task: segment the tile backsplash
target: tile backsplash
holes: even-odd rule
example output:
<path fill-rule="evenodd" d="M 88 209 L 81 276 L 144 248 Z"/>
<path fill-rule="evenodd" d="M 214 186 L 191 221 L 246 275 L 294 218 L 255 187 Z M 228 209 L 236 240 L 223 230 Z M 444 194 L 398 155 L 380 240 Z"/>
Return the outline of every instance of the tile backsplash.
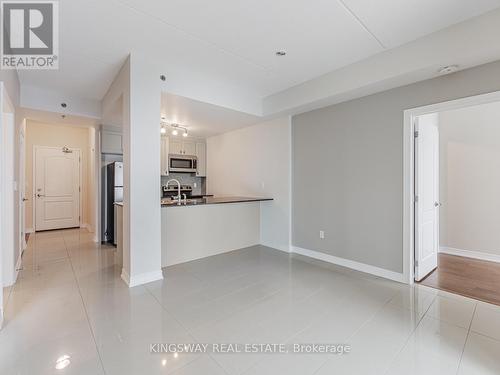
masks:
<path fill-rule="evenodd" d="M 182 185 L 189 185 L 193 188 L 192 193 L 194 195 L 199 195 L 206 194 L 206 186 L 204 177 L 198 177 L 194 175 L 187 173 L 170 173 L 170 176 L 161 176 L 161 186 L 166 185 L 167 181 L 173 178 L 179 180 Z M 193 186 L 196 182 L 196 187 Z"/>

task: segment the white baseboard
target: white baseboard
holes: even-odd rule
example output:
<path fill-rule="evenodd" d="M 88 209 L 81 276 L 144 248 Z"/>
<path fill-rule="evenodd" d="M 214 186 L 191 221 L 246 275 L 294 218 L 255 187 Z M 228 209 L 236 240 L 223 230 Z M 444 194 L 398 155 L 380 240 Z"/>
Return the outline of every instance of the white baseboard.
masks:
<path fill-rule="evenodd" d="M 291 251 L 290 247 L 285 245 L 281 246 L 275 246 L 277 245 L 261 242 L 260 245 L 264 246 L 284 252 L 288 253 L 292 252 Z"/>
<path fill-rule="evenodd" d="M 16 282 L 18 277 L 19 271 L 20 267 L 21 269 L 22 261 L 22 253 L 21 251 L 16 262 L 15 268 L 13 270 L 11 279 L 4 280 L 3 288 L 4 287 L 9 287 L 13 286 Z"/>
<path fill-rule="evenodd" d="M 130 277 L 127 271 L 123 268 L 122 267 L 121 278 L 130 288 Z"/>
<path fill-rule="evenodd" d="M 161 269 L 157 271 L 153 271 L 137 275 L 135 275 L 132 277 L 122 268 L 121 278 L 130 288 L 163 279 L 163 275 Z"/>
<path fill-rule="evenodd" d="M 358 262 L 334 256 L 320 252 L 306 249 L 294 246 L 291 246 L 292 252 L 301 255 L 320 260 L 348 268 L 358 271 L 370 274 L 398 282 L 405 283 L 403 274 L 373 266 Z"/>
<path fill-rule="evenodd" d="M 26 234 L 30 233 L 30 234 L 35 232 L 34 229 L 35 228 L 26 228 L 25 231 Z"/>
<path fill-rule="evenodd" d="M 14 272 L 14 283 L 16 282 L 18 277 L 19 271 L 21 269 L 22 265 L 22 257 L 24 249 L 22 251 L 20 251 L 16 264 Z"/>
<path fill-rule="evenodd" d="M 476 251 L 466 250 L 448 247 L 440 247 L 439 252 L 452 255 L 471 258 L 475 259 L 500 263 L 500 255 Z"/>
<path fill-rule="evenodd" d="M 81 223 L 80 226 L 80 228 L 85 229 L 86 229 L 90 232 L 92 232 L 91 228 L 92 230 L 92 228 L 90 224 L 86 223 Z"/>

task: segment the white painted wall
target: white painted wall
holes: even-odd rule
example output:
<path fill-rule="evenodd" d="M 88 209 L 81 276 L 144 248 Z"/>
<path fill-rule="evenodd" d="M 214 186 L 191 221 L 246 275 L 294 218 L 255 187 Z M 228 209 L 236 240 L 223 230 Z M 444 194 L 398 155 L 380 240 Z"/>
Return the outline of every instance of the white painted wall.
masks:
<path fill-rule="evenodd" d="M 98 147 L 98 131 L 93 127 L 88 130 L 88 178 L 89 182 L 87 198 L 88 204 L 88 218 L 89 230 L 94 233 L 94 241 L 98 243 L 99 235 L 99 197 L 98 193 L 99 189 L 99 164 L 100 166 Z"/>
<path fill-rule="evenodd" d="M 18 229 L 18 202 L 17 198 L 18 194 L 16 171 L 16 136 L 15 109 L 5 85 L 1 82 L 0 87 L 0 134 L 0 179 L 1 189 L 0 193 L 1 205 L 1 213 L 3 221 L 0 227 L 1 235 L 0 252 L 2 259 L 2 278 L 3 286 L 8 286 L 14 284 L 17 278 L 16 265 L 20 254 Z"/>
<path fill-rule="evenodd" d="M 225 196 L 245 196 L 272 197 L 273 201 L 261 203 L 261 244 L 289 252 L 290 238 L 290 205 L 291 187 L 290 183 L 291 139 L 291 121 L 289 117 L 284 117 L 216 136 L 207 139 L 207 193 Z"/>
<path fill-rule="evenodd" d="M 160 145 L 159 126 L 161 99 L 160 77 L 161 72 L 149 64 L 148 60 L 137 55 L 130 55 L 130 73 L 129 122 L 124 122 L 124 161 L 128 168 L 125 174 L 124 184 L 128 184 L 130 189 L 124 188 L 125 203 L 129 203 L 131 272 L 132 285 L 144 283 L 163 278 L 161 268 L 161 233 L 160 174 Z"/>
<path fill-rule="evenodd" d="M 10 146 L 4 147 L 4 134 L 3 117 L 0 121 L 0 143 L 1 147 L 0 152 L 0 185 L 7 182 L 7 189 L 2 186 L 0 188 L 0 329 L 3 322 L 3 287 L 14 283 L 17 275 L 15 268 L 16 259 L 19 259 L 20 250 L 19 235 L 19 189 L 14 189 L 14 182 L 19 180 L 19 158 L 17 157 L 19 148 L 18 136 L 21 128 L 22 119 L 16 115 L 16 108 L 19 104 L 20 86 L 17 70 L 0 70 L 0 116 L 4 112 L 10 112 L 14 115 L 13 139 L 6 141 L 11 142 Z M 7 181 L 6 178 L 3 167 L 6 163 L 13 166 L 13 180 Z M 7 211 L 4 202 L 4 198 L 11 201 L 9 205 L 13 211 Z M 6 229 L 5 223 L 9 224 L 12 223 L 12 232 Z M 9 247 L 5 247 L 6 233 L 8 242 L 13 244 Z M 6 107 L 7 95 L 10 102 Z M 10 198 L 11 192 L 14 192 Z M 10 134 L 6 135 L 10 138 Z"/>
<path fill-rule="evenodd" d="M 440 199 L 443 204 L 440 214 L 440 247 L 481 253 L 496 256 L 500 260 L 500 118 L 500 103 L 482 105 L 440 113 Z"/>
<path fill-rule="evenodd" d="M 122 277 L 131 287 L 162 278 L 161 265 L 161 231 L 160 178 L 160 140 L 159 131 L 160 109 L 160 73 L 145 60 L 131 54 L 110 87 L 102 102 L 102 113 L 113 113 L 117 101 L 122 100 L 124 181 L 123 229 L 123 264 Z"/>

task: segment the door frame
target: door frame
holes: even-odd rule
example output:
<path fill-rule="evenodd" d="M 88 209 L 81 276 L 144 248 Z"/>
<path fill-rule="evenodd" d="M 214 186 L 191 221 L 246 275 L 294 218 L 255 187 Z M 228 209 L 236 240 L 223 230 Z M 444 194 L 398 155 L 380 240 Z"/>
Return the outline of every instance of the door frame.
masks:
<path fill-rule="evenodd" d="M 36 181 L 36 151 L 39 149 L 54 149 L 59 150 L 65 146 L 58 147 L 38 145 L 33 145 L 32 164 L 32 203 L 32 211 L 33 231 L 36 232 L 36 202 L 35 198 L 36 194 L 36 187 L 35 189 Z M 83 196 L 82 181 L 82 153 L 80 148 L 67 147 L 74 151 L 78 151 L 79 155 L 79 199 L 79 220 L 78 227 L 82 227 L 82 200 Z"/>
<path fill-rule="evenodd" d="M 19 199 L 19 225 L 20 247 L 20 254 L 22 255 L 27 246 L 26 237 L 27 232 L 26 229 L 26 214 L 25 209 L 26 205 L 24 200 L 26 196 L 26 119 L 23 119 L 19 133 L 19 156 L 19 181 L 18 185 Z"/>
<path fill-rule="evenodd" d="M 484 104 L 496 102 L 500 102 L 500 91 L 488 93 L 452 100 L 424 106 L 408 109 L 404 111 L 403 131 L 403 280 L 408 284 L 414 284 L 414 266 L 415 248 L 414 244 L 415 214 L 414 210 L 415 182 L 415 151 L 414 142 L 415 118 L 422 115 L 450 110 L 459 109 Z"/>

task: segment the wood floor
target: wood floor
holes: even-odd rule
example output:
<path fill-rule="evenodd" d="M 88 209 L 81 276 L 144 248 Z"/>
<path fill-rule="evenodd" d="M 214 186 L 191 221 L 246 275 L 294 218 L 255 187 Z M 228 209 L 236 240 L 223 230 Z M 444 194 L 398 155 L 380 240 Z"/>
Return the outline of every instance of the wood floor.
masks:
<path fill-rule="evenodd" d="M 495 304 L 500 306 L 500 263 L 491 262 L 444 254 L 438 254 L 438 268 L 423 280 L 420 283 L 427 286 L 470 297 L 483 301 Z"/>

